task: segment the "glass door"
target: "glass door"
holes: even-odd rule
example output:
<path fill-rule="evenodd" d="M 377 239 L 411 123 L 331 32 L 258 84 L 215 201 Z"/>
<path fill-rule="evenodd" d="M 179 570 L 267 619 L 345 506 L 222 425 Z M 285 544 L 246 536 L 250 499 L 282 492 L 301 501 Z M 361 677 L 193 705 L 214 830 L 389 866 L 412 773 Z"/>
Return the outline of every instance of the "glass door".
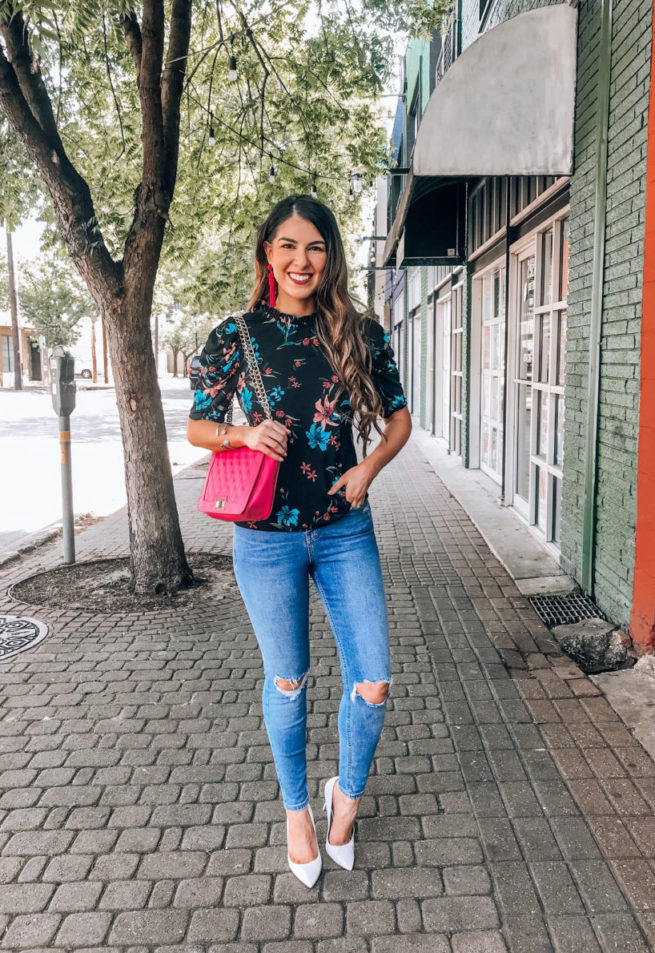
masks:
<path fill-rule="evenodd" d="M 435 435 L 448 441 L 448 430 L 450 395 L 450 319 L 451 298 L 449 289 L 448 294 L 438 299 L 436 307 L 436 346 L 435 363 L 437 371 L 435 385 L 436 390 L 435 397 L 436 402 L 435 413 Z"/>
<path fill-rule="evenodd" d="M 567 305 L 569 221 L 565 218 L 556 221 L 538 236 L 538 285 L 535 324 L 535 450 L 533 461 L 535 485 L 535 496 L 532 519 L 547 540 L 558 544 L 560 537 L 560 523 L 564 422 L 564 383 Z"/>
<path fill-rule="evenodd" d="M 430 298 L 427 314 L 426 385 L 426 400 L 425 425 L 427 430 L 434 435 L 435 431 L 435 418 L 436 400 L 435 389 L 436 385 L 435 376 L 435 353 L 436 343 L 435 339 L 436 301 Z"/>
<path fill-rule="evenodd" d="M 531 428 L 532 418 L 532 385 L 534 342 L 534 321 L 536 254 L 533 246 L 529 251 L 519 258 L 518 267 L 519 274 L 518 319 L 518 348 L 516 376 L 514 380 L 516 407 L 516 458 L 514 490 L 515 494 L 514 505 L 525 517 L 529 517 L 530 489 Z"/>
<path fill-rule="evenodd" d="M 560 525 L 564 424 L 564 381 L 566 346 L 569 227 L 568 217 L 561 215 L 541 228 L 516 257 L 517 278 L 516 317 L 513 384 L 514 411 L 512 416 L 514 429 L 513 505 L 530 524 L 536 527 L 546 541 L 558 545 L 560 538 Z"/>
<path fill-rule="evenodd" d="M 419 415 L 420 411 L 421 383 L 421 320 L 420 309 L 413 315 L 412 323 L 412 413 Z"/>
<path fill-rule="evenodd" d="M 480 443 L 480 467 L 499 484 L 502 480 L 504 376 L 505 306 L 505 266 L 496 266 L 481 278 L 482 329 Z"/>
<path fill-rule="evenodd" d="M 457 277 L 457 282 L 453 287 L 451 301 L 451 348 L 450 371 L 450 429 L 449 452 L 461 457 L 463 411 L 462 409 L 463 373 L 463 282 L 461 272 Z"/>

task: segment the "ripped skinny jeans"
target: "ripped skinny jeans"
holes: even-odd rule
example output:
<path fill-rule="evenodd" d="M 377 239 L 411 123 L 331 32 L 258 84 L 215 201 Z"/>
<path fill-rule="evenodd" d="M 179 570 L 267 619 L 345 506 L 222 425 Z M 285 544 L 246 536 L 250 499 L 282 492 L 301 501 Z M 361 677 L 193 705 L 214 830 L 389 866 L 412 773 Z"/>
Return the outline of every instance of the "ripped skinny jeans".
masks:
<path fill-rule="evenodd" d="M 387 614 L 381 567 L 369 501 L 333 522 L 309 531 L 260 531 L 233 525 L 233 565 L 236 579 L 261 651 L 265 676 L 262 697 L 263 715 L 286 810 L 300 810 L 309 804 L 306 763 L 307 682 L 310 666 L 309 641 L 309 577 L 313 579 L 322 601 L 336 641 L 343 686 L 338 715 L 339 751 L 339 788 L 351 799 L 362 796 L 385 718 L 386 702 L 367 701 L 358 691 L 373 694 L 361 682 L 382 683 L 387 693 L 391 682 Z"/>

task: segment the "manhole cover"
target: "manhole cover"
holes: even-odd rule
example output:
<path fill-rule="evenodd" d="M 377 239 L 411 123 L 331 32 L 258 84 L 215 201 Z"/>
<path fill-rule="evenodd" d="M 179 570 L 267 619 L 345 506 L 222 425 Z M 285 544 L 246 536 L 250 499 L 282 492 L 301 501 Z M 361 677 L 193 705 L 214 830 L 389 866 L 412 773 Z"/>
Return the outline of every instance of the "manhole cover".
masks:
<path fill-rule="evenodd" d="M 39 644 L 45 637 L 48 631 L 47 626 L 43 623 L 30 617 L 16 617 L 3 614 L 0 618 L 0 663 Z"/>
<path fill-rule="evenodd" d="M 548 628 L 566 624 L 572 624 L 582 621 L 583 619 L 597 617 L 607 619 L 590 597 L 581 592 L 575 592 L 561 595 L 544 595 L 530 597 L 530 602 Z"/>

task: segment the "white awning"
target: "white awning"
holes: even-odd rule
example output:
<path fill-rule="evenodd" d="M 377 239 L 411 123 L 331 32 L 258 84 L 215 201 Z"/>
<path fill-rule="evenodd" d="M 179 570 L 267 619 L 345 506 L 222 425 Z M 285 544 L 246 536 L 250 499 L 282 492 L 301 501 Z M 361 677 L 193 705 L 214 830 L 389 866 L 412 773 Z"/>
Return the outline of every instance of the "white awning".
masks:
<path fill-rule="evenodd" d="M 432 93 L 420 123 L 410 165 L 415 176 L 568 175 L 572 173 L 577 38 L 577 10 L 567 4 L 556 4 L 520 14 L 484 33 L 456 59 Z"/>

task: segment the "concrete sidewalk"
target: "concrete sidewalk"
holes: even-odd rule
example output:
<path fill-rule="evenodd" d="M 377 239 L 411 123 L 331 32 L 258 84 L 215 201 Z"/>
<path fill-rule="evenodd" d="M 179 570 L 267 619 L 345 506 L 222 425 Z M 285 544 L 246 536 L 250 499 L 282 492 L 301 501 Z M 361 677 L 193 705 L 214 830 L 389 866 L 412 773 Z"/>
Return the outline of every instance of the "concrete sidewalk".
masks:
<path fill-rule="evenodd" d="M 59 561 L 58 544 L 49 544 L 5 569 L 2 611 L 39 618 L 51 628 L 44 643 L 0 666 L 0 949 L 204 953 L 528 953 L 641 953 L 655 948 L 655 765 L 591 681 L 561 653 L 531 607 L 412 440 L 370 487 L 387 588 L 391 636 L 393 682 L 384 731 L 361 806 L 355 871 L 345 872 L 324 855 L 324 871 L 312 891 L 302 886 L 287 869 L 284 813 L 261 712 L 262 663 L 237 589 L 222 602 L 200 597 L 192 609 L 106 614 L 25 606 L 6 597 L 6 585 Z M 324 842 L 323 784 L 338 768 L 337 710 L 342 688 L 335 645 L 316 591 L 312 589 L 312 672 L 308 692 L 308 772 L 319 837 Z M 175 481 L 188 550 L 230 553 L 232 528 L 202 516 L 195 510 L 203 472 L 191 467 Z M 79 560 L 125 553 L 127 529 L 122 511 L 85 530 L 76 540 Z"/>

